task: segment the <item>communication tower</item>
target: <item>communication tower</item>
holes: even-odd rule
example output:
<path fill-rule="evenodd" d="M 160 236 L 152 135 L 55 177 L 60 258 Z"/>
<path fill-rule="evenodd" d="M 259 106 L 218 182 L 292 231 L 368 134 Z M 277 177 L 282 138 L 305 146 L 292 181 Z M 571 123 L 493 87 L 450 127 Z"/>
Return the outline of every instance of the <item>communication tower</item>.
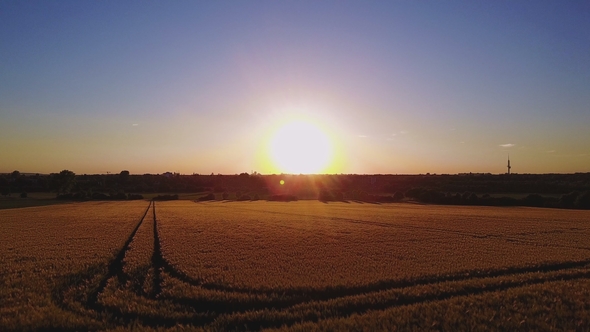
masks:
<path fill-rule="evenodd" d="M 511 168 L 509 156 L 508 154 L 507 170 L 507 174 L 510 174 L 511 170 Z"/>

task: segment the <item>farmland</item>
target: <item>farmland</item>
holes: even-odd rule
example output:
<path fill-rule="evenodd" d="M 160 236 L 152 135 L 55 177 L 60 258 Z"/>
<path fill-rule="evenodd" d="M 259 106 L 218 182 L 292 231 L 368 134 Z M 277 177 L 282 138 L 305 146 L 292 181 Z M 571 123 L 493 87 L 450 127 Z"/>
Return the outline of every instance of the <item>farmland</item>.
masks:
<path fill-rule="evenodd" d="M 90 202 L 41 207 L 0 210 L 0 330 L 12 330 L 60 328 L 65 330 L 151 328 L 222 330 L 249 330 L 272 329 L 303 331 L 320 330 L 464 329 L 586 330 L 590 328 L 590 211 L 513 207 L 509 208 L 404 204 L 321 203 L 317 201 L 279 202 L 197 202 L 181 200 L 165 202 Z"/>

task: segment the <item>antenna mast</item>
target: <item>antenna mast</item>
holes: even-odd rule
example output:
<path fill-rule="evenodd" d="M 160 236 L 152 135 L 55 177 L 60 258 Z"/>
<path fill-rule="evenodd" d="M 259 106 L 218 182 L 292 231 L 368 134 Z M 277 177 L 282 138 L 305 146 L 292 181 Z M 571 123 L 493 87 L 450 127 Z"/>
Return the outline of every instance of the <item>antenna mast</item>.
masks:
<path fill-rule="evenodd" d="M 508 157 L 507 170 L 507 174 L 510 174 L 511 168 L 509 156 L 509 155 L 508 153 Z"/>

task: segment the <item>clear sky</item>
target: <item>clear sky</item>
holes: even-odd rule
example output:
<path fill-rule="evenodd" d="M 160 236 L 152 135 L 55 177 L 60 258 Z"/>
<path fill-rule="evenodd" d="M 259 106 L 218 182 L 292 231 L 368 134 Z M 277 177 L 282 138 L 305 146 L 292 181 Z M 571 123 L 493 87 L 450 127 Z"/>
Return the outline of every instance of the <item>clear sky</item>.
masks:
<path fill-rule="evenodd" d="M 329 139 L 331 164 L 321 172 L 342 173 L 415 173 L 504 172 L 508 153 L 515 173 L 590 172 L 590 1 L 256 1 L 22 1 L 0 0 L 0 172 L 14 171 L 47 173 L 70 169 L 78 174 L 129 171 L 133 173 L 235 173 L 255 171 L 266 173 L 286 171 L 269 162 L 268 146 L 280 144 L 276 131 L 294 121 L 309 124 Z M 311 139 L 301 139 L 301 143 L 314 145 Z"/>

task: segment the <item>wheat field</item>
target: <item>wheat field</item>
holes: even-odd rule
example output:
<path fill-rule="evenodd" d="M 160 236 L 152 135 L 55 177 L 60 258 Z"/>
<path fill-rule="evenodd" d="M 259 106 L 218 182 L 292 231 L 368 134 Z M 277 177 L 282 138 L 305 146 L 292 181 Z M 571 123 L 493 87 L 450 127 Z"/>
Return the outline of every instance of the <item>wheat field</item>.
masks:
<path fill-rule="evenodd" d="M 588 330 L 590 326 L 590 211 L 524 208 L 473 207 L 400 204 L 321 203 L 316 201 L 280 202 L 197 202 L 183 200 L 166 202 L 91 202 L 0 211 L 0 330 L 33 330 L 46 329 L 79 330 L 163 329 L 178 330 L 256 330 L 273 329 L 303 331 L 316 330 L 507 330 Z"/>

